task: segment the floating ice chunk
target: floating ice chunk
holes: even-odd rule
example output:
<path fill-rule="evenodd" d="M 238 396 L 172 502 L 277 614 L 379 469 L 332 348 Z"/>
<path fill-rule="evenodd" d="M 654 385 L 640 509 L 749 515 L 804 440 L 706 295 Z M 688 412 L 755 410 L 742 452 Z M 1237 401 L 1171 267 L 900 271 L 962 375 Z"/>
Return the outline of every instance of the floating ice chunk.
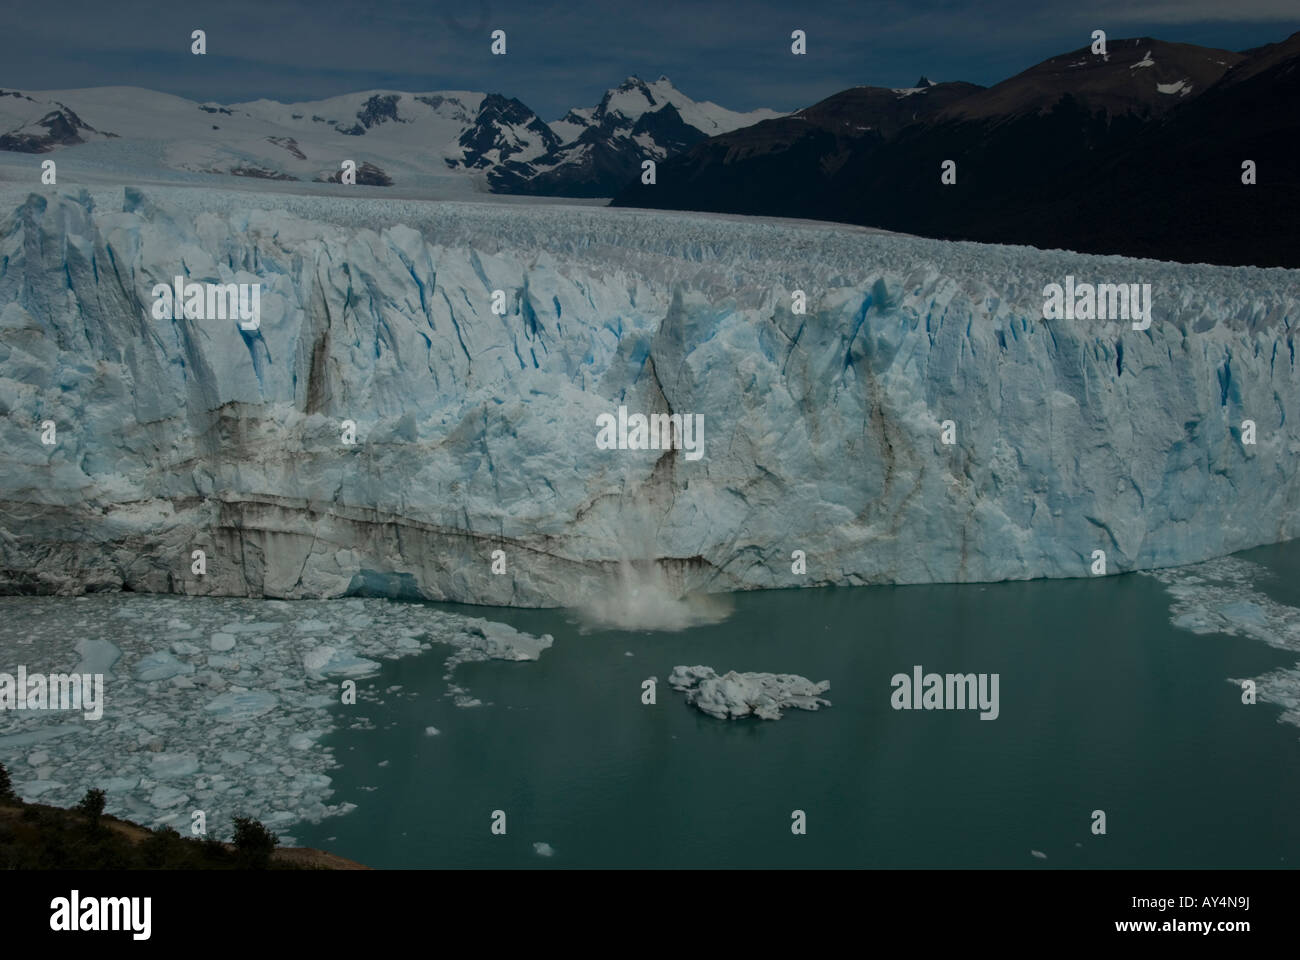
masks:
<path fill-rule="evenodd" d="M 424 731 L 426 736 L 436 736 L 440 734 L 440 732 L 437 728 L 432 726 L 427 726 Z"/>
<path fill-rule="evenodd" d="M 554 854 L 554 850 L 547 842 L 534 842 L 533 847 L 536 854 L 543 857 L 552 857 Z"/>
<path fill-rule="evenodd" d="M 149 801 L 152 806 L 161 809 L 165 809 L 179 805 L 189 799 L 189 795 L 178 789 L 164 785 L 159 785 L 152 792 Z"/>
<path fill-rule="evenodd" d="M 248 690 L 244 691 L 229 691 L 218 696 L 208 703 L 204 709 L 220 720 L 236 722 L 257 717 L 275 708 L 279 702 L 276 695 L 266 691 Z"/>
<path fill-rule="evenodd" d="M 73 672 L 81 674 L 102 674 L 107 679 L 113 678 L 112 667 L 121 655 L 121 651 L 114 643 L 105 639 L 84 638 L 77 641 L 76 648 L 82 658 Z"/>
<path fill-rule="evenodd" d="M 738 673 L 733 670 L 720 677 L 712 668 L 705 666 L 679 666 L 675 666 L 667 681 L 673 688 L 686 694 L 687 701 L 709 715 L 722 719 L 733 719 L 752 715 L 765 719 L 780 719 L 782 709 L 791 707 L 815 711 L 831 702 L 819 696 L 829 688 L 829 681 L 816 683 L 798 675 L 762 673 Z"/>
<path fill-rule="evenodd" d="M 310 677 L 317 680 L 335 677 L 363 677 L 379 670 L 380 664 L 374 661 L 358 657 L 347 651 L 339 650 L 329 645 L 323 645 L 305 653 L 303 659 L 304 668 Z"/>
<path fill-rule="evenodd" d="M 150 761 L 149 776 L 156 779 L 171 779 L 188 776 L 197 773 L 199 764 L 197 757 L 191 753 L 165 753 L 157 753 Z"/>
<path fill-rule="evenodd" d="M 140 782 L 140 777 L 114 777 L 99 781 L 98 786 L 109 796 L 134 790 Z"/>
<path fill-rule="evenodd" d="M 211 649 L 217 652 L 225 652 L 233 649 L 236 642 L 235 637 L 232 633 L 219 632 L 212 634 L 210 642 Z"/>
<path fill-rule="evenodd" d="M 224 750 L 219 754 L 221 762 L 225 765 L 233 767 L 241 767 L 246 764 L 251 760 L 251 754 L 243 750 Z"/>
<path fill-rule="evenodd" d="M 20 787 L 17 792 L 24 801 L 31 802 L 49 791 L 66 787 L 67 785 L 61 782 L 52 780 L 34 780 L 28 782 Z"/>
<path fill-rule="evenodd" d="M 1047 855 L 1040 851 L 1031 849 L 1030 854 L 1036 858 L 1041 859 L 1047 859 Z"/>
<path fill-rule="evenodd" d="M 1173 626 L 1198 634 L 1208 634 L 1218 632 L 1216 627 L 1211 624 L 1203 615 L 1193 612 L 1188 612 L 1174 617 L 1171 622 Z"/>
<path fill-rule="evenodd" d="M 333 624 L 325 621 L 313 619 L 308 619 L 297 622 L 294 627 L 297 632 L 303 634 L 330 633 L 333 629 Z"/>
<path fill-rule="evenodd" d="M 1218 609 L 1219 614 L 1229 620 L 1244 625 L 1264 626 L 1268 624 L 1268 619 L 1265 609 L 1261 606 L 1247 600 L 1238 600 L 1221 605 Z"/>
<path fill-rule="evenodd" d="M 179 656 L 193 656 L 200 653 L 200 648 L 194 644 L 184 641 L 175 641 L 170 646 L 171 652 Z"/>
<path fill-rule="evenodd" d="M 539 637 L 519 631 L 507 624 L 481 619 L 471 619 L 466 628 L 470 648 L 492 659 L 515 660 L 538 660 L 542 651 L 553 645 L 553 637 L 548 633 Z"/>
<path fill-rule="evenodd" d="M 153 734 L 176 726 L 178 721 L 164 713 L 143 713 L 134 717 L 134 723 Z"/>
<path fill-rule="evenodd" d="M 173 655 L 165 651 L 157 651 L 142 658 L 136 665 L 135 672 L 137 680 L 144 682 L 152 682 L 169 679 L 179 675 L 186 675 L 194 673 L 195 667 L 191 664 L 180 661 Z"/>
<path fill-rule="evenodd" d="M 252 634 L 273 632 L 282 625 L 272 622 L 245 622 L 235 621 L 226 624 L 219 628 L 219 633 L 235 634 L 248 633 Z"/>

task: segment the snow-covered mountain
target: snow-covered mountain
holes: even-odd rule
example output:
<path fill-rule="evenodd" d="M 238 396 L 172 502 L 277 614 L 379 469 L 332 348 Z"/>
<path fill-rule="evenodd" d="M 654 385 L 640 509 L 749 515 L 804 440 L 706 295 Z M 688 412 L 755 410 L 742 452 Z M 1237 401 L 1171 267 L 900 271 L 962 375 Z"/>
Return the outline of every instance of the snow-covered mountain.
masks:
<path fill-rule="evenodd" d="M 74 112 L 63 103 L 29 96 L 20 92 L 0 89 L 0 135 L 0 150 L 30 153 L 44 153 L 62 147 L 83 143 L 113 135 L 103 133 L 88 125 Z"/>
<path fill-rule="evenodd" d="M 202 103 L 138 88 L 114 87 L 38 92 L 0 90 L 0 149 L 23 154 L 75 149 L 75 156 L 103 167 L 146 175 L 158 171 L 239 176 L 284 181 L 337 182 L 343 160 L 352 160 L 358 167 L 358 183 L 419 189 L 445 185 L 450 173 L 464 181 L 464 192 L 487 190 L 590 197 L 593 179 L 581 158 L 591 151 L 605 175 L 597 181 L 608 196 L 639 170 L 641 158 L 662 159 L 711 134 L 776 115 L 767 110 L 741 115 L 707 102 L 695 103 L 663 79 L 650 86 L 631 80 L 608 94 L 595 110 L 574 110 L 551 126 L 516 98 L 466 91 L 410 92 L 374 90 L 300 104 L 263 100 L 228 105 Z"/>
<path fill-rule="evenodd" d="M 518 157 L 501 164 L 487 175 L 492 187 L 502 192 L 560 196 L 611 196 L 639 176 L 644 159 L 659 161 L 676 155 L 707 138 L 781 116 L 767 108 L 739 114 L 708 101 L 696 102 L 675 88 L 665 75 L 650 84 L 632 76 L 606 94 L 595 108 L 571 110 L 551 127 L 560 142 L 539 158 Z"/>
<path fill-rule="evenodd" d="M 124 585 L 143 591 L 325 598 L 356 590 L 519 606 L 571 603 L 611 587 L 622 560 L 658 560 L 673 583 L 716 590 L 813 585 L 1089 576 L 1098 549 L 1112 572 L 1188 563 L 1300 535 L 1300 377 L 1292 337 L 1300 318 L 1300 271 L 1193 266 L 872 234 L 862 230 L 630 210 L 522 204 L 432 204 L 159 187 L 30 193 L 9 187 L 0 200 L 0 589 L 71 592 Z M 1042 319 L 1044 284 L 1078 281 L 1152 284 L 1153 322 L 1143 331 L 1126 322 Z M 157 319 L 150 292 L 180 274 L 194 282 L 262 284 L 260 328 L 244 332 L 234 320 Z M 619 411 L 703 416 L 702 453 L 601 448 L 597 418 Z M 192 573 L 193 550 L 206 551 L 206 574 Z M 806 292 L 807 313 L 792 311 L 793 290 Z M 805 552 L 807 576 L 792 570 L 792 552 Z M 1244 420 L 1253 420 L 1256 444 L 1241 442 Z M 493 550 L 503 550 L 505 574 L 492 573 Z M 505 315 L 492 312 L 494 290 L 504 293 Z"/>
<path fill-rule="evenodd" d="M 381 185 L 394 181 L 417 188 L 457 170 L 470 191 L 476 179 L 481 189 L 483 158 L 532 157 L 553 146 L 555 135 L 535 117 L 515 124 L 502 107 L 502 98 L 468 91 L 421 93 L 369 91 L 312 102 L 288 103 L 266 100 L 235 104 L 202 103 L 138 88 L 104 88 L 24 94 L 21 98 L 0 98 L 0 130 L 12 131 L 21 122 L 31 127 L 29 116 L 41 110 L 67 109 L 112 140 L 76 146 L 77 159 L 147 175 L 153 170 L 232 175 L 287 181 L 335 181 L 345 159 L 368 171 L 357 182 Z M 33 142 L 27 150 L 47 150 L 78 141 Z"/>

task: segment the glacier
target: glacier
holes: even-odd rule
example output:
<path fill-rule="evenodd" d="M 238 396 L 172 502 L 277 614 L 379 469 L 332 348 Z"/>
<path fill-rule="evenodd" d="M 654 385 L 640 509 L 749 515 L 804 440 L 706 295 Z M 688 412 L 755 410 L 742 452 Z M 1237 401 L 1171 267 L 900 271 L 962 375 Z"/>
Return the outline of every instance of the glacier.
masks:
<path fill-rule="evenodd" d="M 559 205 L 406 202 L 154 186 L 29 189 L 0 183 L 0 591 L 73 594 L 107 589 L 293 599 L 367 595 L 527 606 L 577 605 L 614 588 L 629 562 L 652 563 L 676 592 L 1089 576 L 1094 550 L 1106 552 L 1108 574 L 1194 563 L 1300 533 L 1300 381 L 1294 351 L 1300 271 L 1186 265 L 921 239 L 835 225 Z M 1124 322 L 1042 320 L 1043 287 L 1066 277 L 1153 284 L 1154 322 L 1141 332 Z M 149 290 L 179 274 L 194 282 L 262 284 L 260 329 L 243 332 L 234 321 L 153 319 Z M 705 456 L 692 463 L 673 450 L 598 450 L 595 419 L 618 408 L 704 416 Z M 206 552 L 206 573 L 192 573 L 192 551 Z M 342 443 L 344 420 L 356 423 L 356 445 Z M 1242 443 L 1244 420 L 1256 423 L 1257 443 Z M 505 292 L 506 314 L 492 312 L 492 291 Z M 792 312 L 793 291 L 806 293 L 807 313 Z M 940 440 L 945 420 L 954 421 L 956 444 Z M 56 424 L 56 443 L 40 442 L 46 421 Z"/>

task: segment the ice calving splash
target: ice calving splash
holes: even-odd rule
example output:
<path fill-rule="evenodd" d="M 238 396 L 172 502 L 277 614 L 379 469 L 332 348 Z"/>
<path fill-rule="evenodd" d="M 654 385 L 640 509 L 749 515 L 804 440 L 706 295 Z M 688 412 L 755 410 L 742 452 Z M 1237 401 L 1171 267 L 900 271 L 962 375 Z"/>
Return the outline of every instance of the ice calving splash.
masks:
<path fill-rule="evenodd" d="M 688 592 L 674 582 L 663 565 L 653 558 L 657 551 L 655 532 L 656 526 L 646 491 L 639 491 L 624 501 L 621 518 L 625 536 L 620 557 L 613 572 L 588 585 L 576 610 L 586 628 L 634 631 L 676 631 L 724 621 L 732 611 L 732 602 L 727 596 Z"/>
<path fill-rule="evenodd" d="M 593 591 L 576 610 L 587 628 L 635 631 L 677 631 L 723 621 L 730 615 L 733 603 L 725 596 L 683 592 L 673 587 L 667 574 L 659 563 L 652 561 L 634 561 L 624 558 L 619 561 L 616 574 L 601 587 Z"/>

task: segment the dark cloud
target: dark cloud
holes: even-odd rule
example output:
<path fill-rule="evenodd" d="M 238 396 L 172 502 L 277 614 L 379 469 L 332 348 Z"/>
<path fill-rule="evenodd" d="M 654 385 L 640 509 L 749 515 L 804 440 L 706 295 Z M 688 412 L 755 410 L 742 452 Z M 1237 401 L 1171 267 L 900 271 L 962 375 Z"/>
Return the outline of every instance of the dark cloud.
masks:
<path fill-rule="evenodd" d="M 25 5 L 4 15 L 0 38 L 0 84 L 21 89 L 52 89 L 104 85 L 139 85 L 204 100 L 311 99 L 371 88 L 489 90 L 517 97 L 551 119 L 572 106 L 593 104 L 605 90 L 631 73 L 653 78 L 665 73 L 689 95 L 741 110 L 764 106 L 790 110 L 857 84 L 908 85 L 919 75 L 991 84 L 1059 52 L 1086 45 L 1092 29 L 1103 28 L 1114 38 L 1153 35 L 1170 40 L 1239 49 L 1278 40 L 1300 28 L 1300 8 L 1289 0 L 1153 0 L 1107 0 L 1099 5 L 1056 0 L 826 0 L 804 5 L 778 0 L 658 0 L 631 3 L 614 0 L 365 0 L 311 0 L 206 0 L 177 4 L 95 1 Z M 489 55 L 490 32 L 506 29 L 510 48 L 506 58 Z M 808 34 L 808 56 L 789 54 L 790 32 L 797 27 Z M 207 30 L 208 56 L 189 55 L 190 31 Z"/>

